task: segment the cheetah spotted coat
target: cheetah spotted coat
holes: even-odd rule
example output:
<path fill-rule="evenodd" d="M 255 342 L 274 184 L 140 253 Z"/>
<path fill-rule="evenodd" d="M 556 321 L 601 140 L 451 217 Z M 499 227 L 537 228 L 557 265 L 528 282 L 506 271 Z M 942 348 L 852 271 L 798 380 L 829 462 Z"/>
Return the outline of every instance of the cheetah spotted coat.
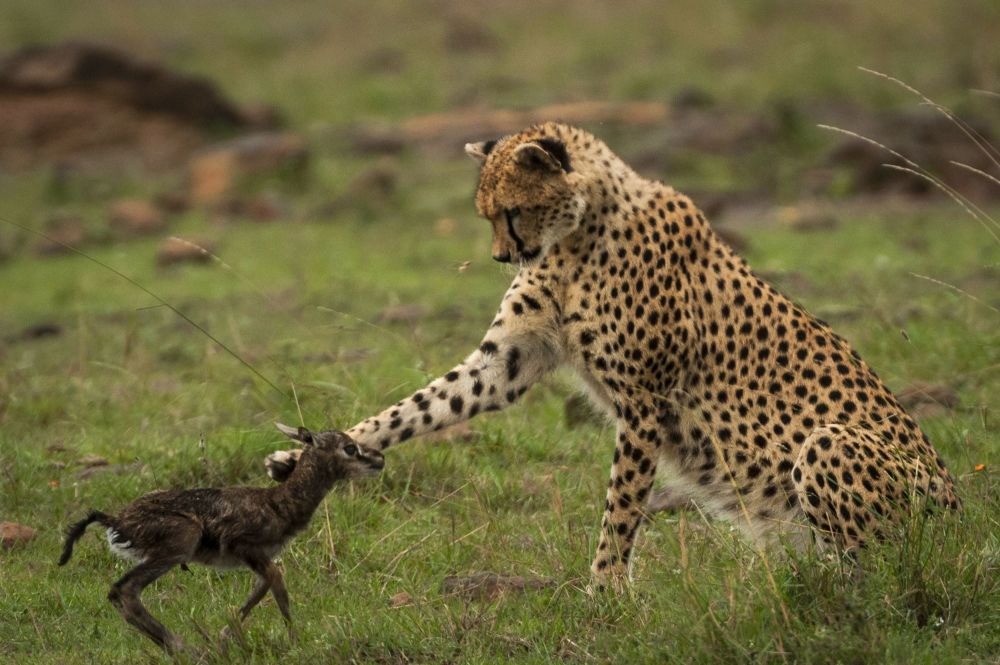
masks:
<path fill-rule="evenodd" d="M 551 122 L 495 141 L 467 145 L 465 150 L 482 164 L 475 204 L 493 228 L 493 258 L 520 267 L 479 347 L 458 365 L 416 393 L 346 431 L 358 444 L 383 449 L 405 440 L 513 404 L 535 381 L 565 362 L 577 371 L 594 402 L 617 423 L 617 432 L 599 542 L 591 571 L 600 583 L 624 577 L 656 472 L 666 479 L 670 502 L 691 500 L 710 513 L 735 521 L 751 540 L 762 541 L 781 533 L 800 540 L 811 531 L 819 541 L 848 549 L 862 545 L 916 497 L 953 509 L 959 506 L 952 480 L 939 454 L 879 378 L 846 341 L 764 281 L 716 235 L 692 201 L 669 186 L 640 177 L 589 132 Z M 275 453 L 272 463 L 288 458 L 288 453 Z"/>

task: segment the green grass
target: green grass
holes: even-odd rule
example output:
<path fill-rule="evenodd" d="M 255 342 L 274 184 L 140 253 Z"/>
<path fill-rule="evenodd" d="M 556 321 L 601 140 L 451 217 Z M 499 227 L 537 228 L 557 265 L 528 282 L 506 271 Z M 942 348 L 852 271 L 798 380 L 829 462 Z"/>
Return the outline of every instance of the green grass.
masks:
<path fill-rule="evenodd" d="M 854 71 L 862 63 L 908 78 L 944 102 L 967 98 L 963 87 L 989 87 L 997 56 L 985 26 L 997 11 L 988 3 L 970 3 L 968 12 L 950 12 L 948 2 L 849 6 L 832 16 L 764 1 L 723 5 L 640 3 L 624 14 L 588 2 L 569 15 L 562 5 L 506 4 L 472 13 L 499 42 L 496 52 L 456 56 L 445 49 L 446 21 L 417 6 L 292 2 L 280 11 L 265 3 L 32 3 L 15 0 L 0 8 L 0 44 L 95 34 L 216 79 L 235 97 L 279 103 L 318 147 L 307 183 L 264 183 L 285 193 L 293 209 L 290 221 L 214 225 L 201 210 L 184 214 L 170 232 L 214 238 L 226 265 L 155 268 L 156 239 L 92 246 L 88 253 L 129 275 L 204 326 L 295 400 L 277 393 L 210 340 L 144 293 L 82 256 L 34 257 L 27 234 L 0 224 L 0 248 L 23 245 L 0 263 L 0 518 L 35 526 L 37 540 L 0 554 L 0 659 L 17 663 L 166 662 L 151 645 L 124 624 L 105 599 L 109 584 L 126 570 L 94 532 L 83 539 L 66 568 L 55 567 L 64 527 L 92 507 L 111 511 L 152 488 L 267 482 L 260 461 L 285 443 L 269 424 L 274 420 L 346 427 L 422 385 L 473 349 L 511 278 L 489 260 L 488 224 L 474 217 L 472 163 L 407 153 L 399 159 L 400 190 L 391 204 L 322 219 L 310 213 L 367 165 L 323 140 L 325 128 L 373 117 L 402 117 L 470 102 L 502 107 L 594 97 L 658 99 L 696 83 L 735 109 L 761 110 L 774 99 L 847 99 L 877 108 L 900 102 L 897 92 Z M 866 551 L 859 571 L 813 554 L 755 553 L 724 525 L 691 515 L 659 517 L 643 534 L 632 589 L 621 597 L 585 594 L 613 443 L 608 427 L 566 428 L 562 404 L 576 384 L 563 372 L 544 380 L 514 409 L 474 420 L 474 442 L 413 441 L 390 451 L 382 478 L 335 489 L 308 530 L 281 555 L 301 640 L 289 644 L 273 602 L 262 603 L 226 656 L 212 649 L 208 662 L 666 662 L 911 663 L 996 662 L 1000 647 L 1000 458 L 1000 324 L 997 271 L 1000 247 L 958 208 L 939 202 L 920 207 L 845 207 L 834 230 L 803 233 L 772 222 L 747 227 L 750 261 L 809 309 L 827 318 L 897 390 L 918 379 L 955 386 L 961 407 L 920 422 L 959 479 L 964 514 L 907 524 L 896 542 Z M 168 574 L 144 594 L 152 612 L 196 646 L 223 627 L 250 589 L 251 575 L 195 568 Z M 46 172 L 0 177 L 0 215 L 36 229 L 56 206 L 78 211 L 97 229 L 107 201 L 120 194 L 157 191 L 161 181 L 119 179 L 54 199 Z M 488 602 L 448 596 L 440 589 L 445 576 L 487 571 L 552 579 L 555 586 Z M 691 188 L 708 181 L 739 188 L 752 175 L 717 156 L 686 155 L 667 176 Z M 779 173 L 814 161 L 824 139 L 810 130 L 802 141 L 783 144 Z M 413 325 L 377 322 L 385 306 L 420 303 L 428 314 Z M 384 48 L 403 54 L 397 73 L 372 73 L 363 63 Z M 62 325 L 62 336 L 29 341 L 12 340 L 25 327 L 42 321 Z M 82 478 L 79 458 L 96 454 L 122 468 Z M 916 277 L 912 273 L 942 279 L 984 302 Z M 443 216 L 458 220 L 450 234 L 433 230 Z M 393 609 L 390 599 L 403 591 L 414 603 Z"/>

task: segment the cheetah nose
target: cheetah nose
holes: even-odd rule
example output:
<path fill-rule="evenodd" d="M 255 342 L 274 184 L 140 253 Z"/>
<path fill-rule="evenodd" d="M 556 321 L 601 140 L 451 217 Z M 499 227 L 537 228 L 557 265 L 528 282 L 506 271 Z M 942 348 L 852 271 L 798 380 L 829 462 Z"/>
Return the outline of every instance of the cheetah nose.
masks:
<path fill-rule="evenodd" d="M 496 254 L 491 257 L 496 261 L 503 263 L 511 263 L 511 256 L 509 250 L 502 253 L 498 255 Z"/>

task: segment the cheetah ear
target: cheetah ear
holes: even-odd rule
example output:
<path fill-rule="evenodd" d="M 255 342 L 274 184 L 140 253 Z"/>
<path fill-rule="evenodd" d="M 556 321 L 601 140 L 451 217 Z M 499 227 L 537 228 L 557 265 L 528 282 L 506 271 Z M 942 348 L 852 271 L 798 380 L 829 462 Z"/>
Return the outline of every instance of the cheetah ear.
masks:
<path fill-rule="evenodd" d="M 298 441 L 304 445 L 311 445 L 313 442 L 313 435 L 306 427 L 292 427 L 276 422 L 275 424 L 276 428 L 291 439 Z"/>
<path fill-rule="evenodd" d="M 517 147 L 514 152 L 515 161 L 520 165 L 528 169 L 545 171 L 550 172 L 557 172 L 563 169 L 559 159 L 548 151 L 538 142 L 528 142 Z"/>
<path fill-rule="evenodd" d="M 480 163 L 484 162 L 497 143 L 497 140 L 485 141 L 465 144 L 465 151 L 468 156 Z"/>

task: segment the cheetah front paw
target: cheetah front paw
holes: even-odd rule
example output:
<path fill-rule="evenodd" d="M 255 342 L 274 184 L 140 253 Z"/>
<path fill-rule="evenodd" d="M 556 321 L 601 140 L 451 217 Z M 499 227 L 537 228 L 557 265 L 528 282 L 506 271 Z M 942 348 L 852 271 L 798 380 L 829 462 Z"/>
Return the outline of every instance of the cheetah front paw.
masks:
<path fill-rule="evenodd" d="M 292 449 L 294 450 L 277 451 L 267 456 L 265 460 L 265 465 L 268 475 L 274 480 L 278 482 L 284 482 L 293 472 L 302 453 L 302 449 Z"/>
<path fill-rule="evenodd" d="M 602 593 L 612 593 L 619 596 L 628 590 L 630 583 L 629 573 L 626 566 L 619 564 L 608 565 L 605 561 L 603 566 L 600 561 L 595 561 L 591 568 L 591 582 L 586 588 L 586 593 L 592 597 Z"/>

